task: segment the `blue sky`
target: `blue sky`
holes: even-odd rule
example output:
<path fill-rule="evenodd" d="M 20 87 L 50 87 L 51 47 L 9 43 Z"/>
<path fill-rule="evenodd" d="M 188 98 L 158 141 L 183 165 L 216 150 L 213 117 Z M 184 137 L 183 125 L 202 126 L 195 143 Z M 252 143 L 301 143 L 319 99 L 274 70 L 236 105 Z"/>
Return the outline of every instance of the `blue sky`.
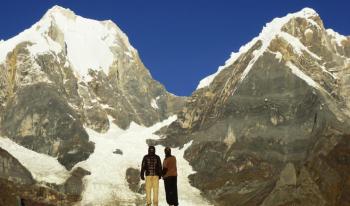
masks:
<path fill-rule="evenodd" d="M 42 0 L 2 0 L 0 18 L 0 39 L 9 39 L 38 21 L 45 12 L 54 5 L 59 5 L 70 9 L 81 16 L 99 20 L 111 19 L 128 35 L 131 43 L 139 52 L 142 60 L 154 78 L 164 84 L 168 91 L 178 95 L 190 95 L 195 89 L 200 80 L 210 74 L 215 73 L 219 65 L 223 65 L 232 51 L 237 51 L 241 45 L 246 43 L 259 34 L 263 26 L 274 18 L 284 16 L 288 13 L 294 12 L 306 7 L 311 7 L 319 13 L 324 22 L 325 26 L 345 35 L 350 35 L 350 1 L 346 0 L 323 1 L 319 0 L 285 0 L 281 1 L 273 0 L 234 0 L 178 0 L 174 1 L 166 0 L 100 0 L 96 1 L 82 0 L 64 0 L 60 1 Z"/>

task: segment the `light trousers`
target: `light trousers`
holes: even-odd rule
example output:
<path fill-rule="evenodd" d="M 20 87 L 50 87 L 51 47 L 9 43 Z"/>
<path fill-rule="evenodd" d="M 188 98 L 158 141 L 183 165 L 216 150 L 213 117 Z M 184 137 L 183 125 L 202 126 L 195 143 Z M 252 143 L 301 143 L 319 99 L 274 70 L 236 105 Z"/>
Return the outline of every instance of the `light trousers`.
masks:
<path fill-rule="evenodd" d="M 159 177 L 157 176 L 146 176 L 146 183 L 145 187 L 146 191 L 146 198 L 147 206 L 150 206 L 152 201 L 151 200 L 151 196 L 153 190 L 153 206 L 158 206 L 158 200 L 159 182 Z"/>

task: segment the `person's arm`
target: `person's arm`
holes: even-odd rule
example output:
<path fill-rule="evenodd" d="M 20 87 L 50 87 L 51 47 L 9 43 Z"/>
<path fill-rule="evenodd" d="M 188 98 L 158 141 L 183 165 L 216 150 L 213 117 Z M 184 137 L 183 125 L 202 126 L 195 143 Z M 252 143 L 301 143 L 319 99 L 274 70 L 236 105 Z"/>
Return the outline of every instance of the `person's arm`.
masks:
<path fill-rule="evenodd" d="M 164 175 L 167 173 L 167 169 L 168 171 L 166 164 L 167 166 L 167 162 L 165 158 L 163 162 L 162 176 L 166 176 Z"/>
<path fill-rule="evenodd" d="M 141 166 L 141 170 L 140 177 L 143 181 L 145 178 L 144 179 L 145 166 L 146 168 L 145 163 L 145 157 L 143 157 L 142 163 Z"/>
<path fill-rule="evenodd" d="M 159 179 L 161 179 L 162 173 L 162 165 L 161 160 L 159 156 L 157 156 L 158 161 L 157 162 L 157 167 Z"/>

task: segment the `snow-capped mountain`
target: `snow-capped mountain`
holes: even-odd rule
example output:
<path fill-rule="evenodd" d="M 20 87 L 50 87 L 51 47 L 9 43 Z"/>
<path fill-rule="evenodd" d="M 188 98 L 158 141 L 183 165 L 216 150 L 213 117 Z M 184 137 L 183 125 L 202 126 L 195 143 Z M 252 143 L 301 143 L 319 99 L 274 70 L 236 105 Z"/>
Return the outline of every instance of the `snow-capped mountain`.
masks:
<path fill-rule="evenodd" d="M 111 111 L 121 127 L 126 128 L 132 120 L 140 124 L 149 125 L 165 118 L 167 114 L 182 106 L 178 104 L 173 105 L 169 103 L 182 98 L 177 98 L 166 92 L 162 85 L 152 79 L 149 73 L 140 60 L 137 50 L 131 46 L 126 35 L 111 21 L 97 21 L 80 17 L 70 10 L 55 5 L 45 14 L 41 20 L 28 29 L 16 36 L 6 41 L 2 41 L 0 45 L 0 60 L 3 71 L 7 72 L 1 83 L 5 84 L 8 80 L 10 85 L 2 85 L 9 87 L 7 93 L 12 93 L 14 89 L 19 88 L 23 85 L 33 84 L 41 82 L 55 84 L 65 88 L 67 95 L 73 108 L 79 107 L 116 110 L 126 109 L 122 115 L 123 120 L 117 117 L 120 112 Z M 107 129 L 109 125 L 94 125 L 92 116 L 85 115 L 88 124 L 95 129 L 102 131 Z M 113 98 L 119 98 L 118 104 L 114 105 L 104 96 L 103 91 Z M 131 100 L 129 96 L 130 91 L 136 92 L 134 96 L 140 95 L 136 102 Z M 100 119 L 108 123 L 106 116 L 100 114 Z M 3 104 L 6 95 L 4 91 L 1 99 Z M 12 84 L 11 79 L 12 78 L 17 81 Z M 81 101 L 75 96 L 82 97 Z M 50 66 L 58 68 L 45 68 Z M 72 86 L 78 87 L 72 90 Z M 17 68 L 13 71 L 12 66 Z M 76 92 L 80 94 L 70 94 Z M 139 108 L 141 103 L 143 108 Z M 150 107 L 152 111 L 147 111 Z"/>
<path fill-rule="evenodd" d="M 116 124 L 122 128 L 127 128 L 132 121 L 142 125 L 149 126 L 164 119 L 181 108 L 183 98 L 175 96 L 167 92 L 163 86 L 152 78 L 149 72 L 142 63 L 136 50 L 130 44 L 126 35 L 111 21 L 97 21 L 81 17 L 69 10 L 55 5 L 33 26 L 7 41 L 2 41 L 0 45 L 0 94 L 1 128 L 2 134 L 31 149 L 54 156 L 59 156 L 61 162 L 70 167 L 93 151 L 93 146 L 84 146 L 84 153 L 73 146 L 71 137 L 77 137 L 77 145 L 88 144 L 88 137 L 83 126 L 102 132 L 107 131 L 109 127 L 108 114 L 113 117 Z M 79 154 L 82 156 L 72 162 L 61 157 L 62 153 Z"/>
<path fill-rule="evenodd" d="M 6 191 L 20 191 L 30 194 L 41 190 L 36 184 L 26 187 L 17 188 L 20 183 L 36 182 L 45 185 L 45 199 L 47 200 L 46 194 L 59 199 L 62 194 L 69 194 L 73 199 L 65 198 L 61 201 L 65 204 L 79 199 L 84 188 L 82 183 L 84 176 L 91 173 L 83 167 L 76 167 L 77 163 L 88 159 L 98 148 L 98 144 L 91 135 L 93 131 L 100 133 L 107 133 L 111 127 L 118 127 L 122 131 L 126 131 L 132 123 L 147 127 L 166 119 L 181 109 L 185 98 L 176 96 L 167 92 L 163 85 L 153 79 L 141 60 L 136 49 L 132 47 L 126 35 L 111 21 L 98 21 L 77 16 L 73 11 L 55 5 L 34 25 L 12 38 L 5 41 L 0 41 L 0 134 L 2 151 L 0 158 L 6 167 L 2 170 L 12 171 L 20 167 L 21 173 L 4 173 L 5 180 L 17 180 L 6 182 Z M 140 145 L 147 144 L 140 138 Z"/>
<path fill-rule="evenodd" d="M 312 9 L 306 8 L 300 11 L 274 20 L 266 25 L 258 36 L 235 52 L 216 73 L 207 77 L 200 82 L 197 89 L 187 101 L 183 110 L 178 115 L 178 120 L 170 125 L 165 133 L 167 138 L 159 142 L 163 144 L 179 146 L 193 140 L 192 144 L 185 152 L 185 157 L 198 173 L 191 175 L 191 183 L 198 188 L 217 205 L 291 205 L 349 205 L 347 198 L 349 184 L 343 185 L 347 178 L 345 174 L 349 169 L 344 162 L 332 160 L 339 158 L 340 153 L 339 148 L 343 153 L 344 160 L 349 161 L 350 149 L 349 145 L 350 111 L 349 91 L 350 83 L 350 38 L 341 35 L 330 29 L 325 29 L 320 16 Z"/>

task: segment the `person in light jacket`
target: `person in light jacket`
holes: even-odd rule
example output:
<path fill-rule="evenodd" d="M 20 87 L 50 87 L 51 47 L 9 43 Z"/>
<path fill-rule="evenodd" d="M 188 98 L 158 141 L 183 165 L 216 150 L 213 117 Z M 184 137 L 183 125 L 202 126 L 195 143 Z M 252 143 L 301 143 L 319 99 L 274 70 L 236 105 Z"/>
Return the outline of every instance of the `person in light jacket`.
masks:
<path fill-rule="evenodd" d="M 163 162 L 163 177 L 166 195 L 166 200 L 169 205 L 171 205 L 178 206 L 178 202 L 177 181 L 177 169 L 176 160 L 175 156 L 171 155 L 171 151 L 170 147 L 166 147 L 164 151 L 165 153 L 165 158 Z"/>

